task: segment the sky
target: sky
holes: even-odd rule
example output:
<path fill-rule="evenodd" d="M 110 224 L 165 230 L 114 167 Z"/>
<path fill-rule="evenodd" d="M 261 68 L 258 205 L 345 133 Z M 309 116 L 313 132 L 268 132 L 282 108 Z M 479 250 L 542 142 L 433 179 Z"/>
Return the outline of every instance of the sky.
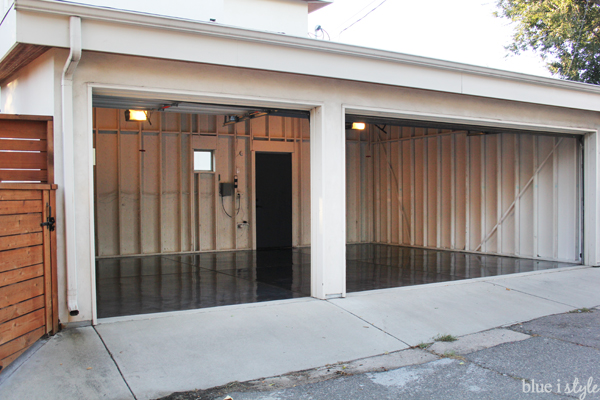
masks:
<path fill-rule="evenodd" d="M 328 33 L 332 41 L 388 50 L 404 53 L 542 76 L 551 77 L 540 57 L 533 53 L 507 56 L 508 52 L 505 48 L 511 41 L 513 27 L 508 20 L 492 15 L 496 9 L 495 0 L 387 0 L 374 11 L 366 15 L 370 11 L 381 4 L 384 0 L 335 0 L 335 2 L 309 15 L 309 32 L 313 32 L 318 24 Z M 364 19 L 350 25 L 364 16 Z"/>

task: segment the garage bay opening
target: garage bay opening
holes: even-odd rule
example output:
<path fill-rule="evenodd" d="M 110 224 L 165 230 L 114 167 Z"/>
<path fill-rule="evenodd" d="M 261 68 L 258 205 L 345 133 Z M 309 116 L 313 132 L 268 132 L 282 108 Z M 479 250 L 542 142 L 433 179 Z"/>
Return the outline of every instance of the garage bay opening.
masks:
<path fill-rule="evenodd" d="M 94 94 L 95 200 L 95 225 L 97 316 L 101 318 L 182 310 L 310 296 L 310 133 L 308 112 L 255 107 L 193 103 L 161 99 L 141 99 Z M 258 255 L 260 247 L 277 248 Z"/>
<path fill-rule="evenodd" d="M 351 115 L 347 115 L 346 137 L 347 205 L 347 292 L 507 274 L 576 265 L 582 262 L 581 157 L 581 143 L 578 137 L 520 130 L 514 130 Z"/>

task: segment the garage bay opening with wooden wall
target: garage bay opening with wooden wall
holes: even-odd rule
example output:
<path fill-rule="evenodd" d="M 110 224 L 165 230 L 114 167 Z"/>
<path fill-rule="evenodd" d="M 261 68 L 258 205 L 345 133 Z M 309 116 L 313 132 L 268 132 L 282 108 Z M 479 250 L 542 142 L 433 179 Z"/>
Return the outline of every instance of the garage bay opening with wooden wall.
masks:
<path fill-rule="evenodd" d="M 347 130 L 347 243 L 376 243 L 471 252 L 577 263 L 582 261 L 581 231 L 582 227 L 581 144 L 577 137 L 562 135 L 515 133 L 487 133 L 468 130 L 368 124 L 365 131 Z"/>
<path fill-rule="evenodd" d="M 149 122 L 126 121 L 123 109 L 94 108 L 96 255 L 100 257 L 188 252 L 255 249 L 254 152 L 292 153 L 292 243 L 294 247 L 310 245 L 310 162 L 309 119 L 269 115 L 224 126 L 224 115 L 149 112 Z M 194 171 L 193 159 L 195 149 L 211 152 L 214 159 L 213 170 Z M 232 196 L 220 196 L 220 183 L 233 183 L 237 178 L 237 188 Z"/>

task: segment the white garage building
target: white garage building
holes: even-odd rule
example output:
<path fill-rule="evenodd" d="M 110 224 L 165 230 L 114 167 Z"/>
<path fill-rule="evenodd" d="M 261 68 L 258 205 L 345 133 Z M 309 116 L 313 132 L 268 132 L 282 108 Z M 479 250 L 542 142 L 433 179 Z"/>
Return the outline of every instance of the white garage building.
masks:
<path fill-rule="evenodd" d="M 168 16 L 159 1 L 90 1 L 85 4 L 43 0 L 18 0 L 7 6 L 0 28 L 1 113 L 53 116 L 54 122 L 54 159 L 57 193 L 58 316 L 63 324 L 90 324 L 98 319 L 99 261 L 120 259 L 119 274 L 138 268 L 126 261 L 165 254 L 184 255 L 230 251 L 229 268 L 263 245 L 259 220 L 284 221 L 282 230 L 269 225 L 264 241 L 281 240 L 299 251 L 293 257 L 306 257 L 305 292 L 320 300 L 347 295 L 347 244 L 383 245 L 365 257 L 377 257 L 400 248 L 446 250 L 450 261 L 472 254 L 509 257 L 529 263 L 543 262 L 600 265 L 599 166 L 600 89 L 596 86 L 533 76 L 306 38 L 307 14 L 328 2 L 291 0 L 199 1 L 191 9 L 182 1 L 170 2 Z M 262 184 L 268 194 L 285 185 L 289 192 L 277 192 L 273 205 L 289 201 L 286 215 L 264 216 L 256 194 Z M 263 153 L 282 155 L 282 168 L 267 161 L 267 170 L 287 170 L 288 184 L 268 172 L 260 179 L 258 172 Z M 125 110 L 144 111 L 144 123 L 125 119 Z M 141 280 L 127 292 L 151 290 Z M 352 122 L 366 123 L 365 130 L 351 129 Z M 187 290 L 183 279 L 179 291 Z"/>

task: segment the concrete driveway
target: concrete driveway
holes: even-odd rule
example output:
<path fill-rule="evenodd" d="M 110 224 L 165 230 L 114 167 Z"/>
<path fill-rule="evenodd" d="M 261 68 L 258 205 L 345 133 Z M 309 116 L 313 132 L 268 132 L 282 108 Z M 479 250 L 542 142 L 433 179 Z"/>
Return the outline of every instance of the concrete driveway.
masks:
<path fill-rule="evenodd" d="M 98 326 L 68 329 L 45 341 L 41 341 L 0 375 L 0 399 L 50 398 L 73 399 L 92 398 L 115 399 L 153 399 L 176 392 L 210 388 L 234 381 L 246 381 L 391 353 L 432 340 L 434 336 L 442 334 L 461 336 L 584 307 L 592 308 L 600 305 L 600 268 L 576 267 L 478 279 L 357 293 L 342 299 L 323 301 L 310 298 L 104 320 Z"/>

